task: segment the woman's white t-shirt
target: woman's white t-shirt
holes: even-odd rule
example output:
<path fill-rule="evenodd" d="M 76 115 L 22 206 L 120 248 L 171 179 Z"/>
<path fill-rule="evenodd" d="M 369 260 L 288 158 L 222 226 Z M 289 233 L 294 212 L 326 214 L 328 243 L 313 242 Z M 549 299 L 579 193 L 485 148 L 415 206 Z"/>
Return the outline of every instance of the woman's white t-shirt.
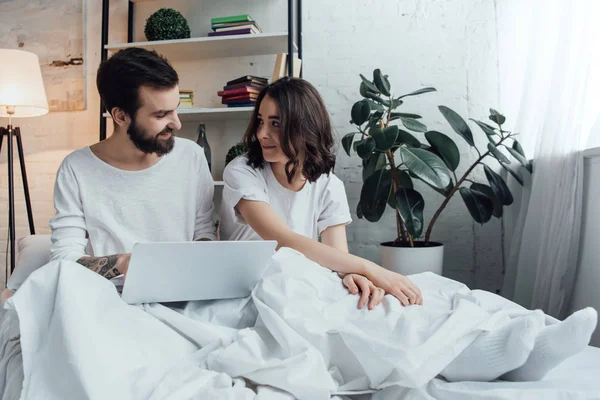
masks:
<path fill-rule="evenodd" d="M 257 233 L 247 224 L 235 209 L 241 199 L 265 202 L 269 204 L 279 216 L 294 232 L 313 239 L 318 240 L 320 234 L 329 227 L 352 222 L 343 182 L 332 173 L 328 175 L 324 174 L 313 183 L 307 182 L 301 190 L 296 192 L 283 187 L 274 176 L 269 163 L 264 163 L 262 168 L 254 168 L 248 164 L 247 156 L 243 155 L 230 162 L 224 170 L 224 182 L 223 197 L 221 206 L 219 227 L 221 240 L 262 240 Z"/>

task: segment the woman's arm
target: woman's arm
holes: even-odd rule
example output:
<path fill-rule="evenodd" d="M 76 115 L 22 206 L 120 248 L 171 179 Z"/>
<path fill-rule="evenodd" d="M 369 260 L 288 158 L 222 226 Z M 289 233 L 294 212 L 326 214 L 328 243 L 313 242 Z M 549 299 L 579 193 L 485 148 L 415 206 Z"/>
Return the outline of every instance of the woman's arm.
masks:
<path fill-rule="evenodd" d="M 411 304 L 418 304 L 422 302 L 420 290 L 405 277 L 399 274 L 386 270 L 367 260 L 339 250 L 294 232 L 283 222 L 268 203 L 241 199 L 235 207 L 250 227 L 264 240 L 274 240 L 278 241 L 278 247 L 288 247 L 300 252 L 313 261 L 331 270 L 345 274 L 357 274 L 362 275 L 379 287 L 398 298 L 404 305 Z"/>
<path fill-rule="evenodd" d="M 321 238 L 323 243 L 344 253 L 349 253 L 347 241 L 346 230 L 346 225 L 337 225 L 326 228 L 321 234 Z"/>
<path fill-rule="evenodd" d="M 382 302 L 385 294 L 384 290 L 375 286 L 370 280 L 363 276 L 358 274 L 346 274 L 338 273 L 342 278 L 343 285 L 353 294 L 357 294 L 361 291 L 361 296 L 358 307 L 362 309 L 369 301 L 369 309 L 372 309 Z M 340 225 L 330 226 L 321 233 L 321 239 L 324 244 L 344 253 L 349 253 L 348 248 L 345 223 Z"/>

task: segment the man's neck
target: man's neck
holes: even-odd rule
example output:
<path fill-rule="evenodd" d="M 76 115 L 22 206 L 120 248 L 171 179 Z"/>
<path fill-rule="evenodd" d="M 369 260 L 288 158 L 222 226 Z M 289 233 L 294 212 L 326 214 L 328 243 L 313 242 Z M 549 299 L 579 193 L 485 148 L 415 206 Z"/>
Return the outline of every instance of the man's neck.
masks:
<path fill-rule="evenodd" d="M 136 171 L 148 168 L 157 163 L 162 158 L 154 153 L 148 154 L 141 151 L 133 144 L 126 132 L 116 131 L 107 139 L 94 145 L 90 146 L 91 151 L 99 158 L 110 165 L 117 168 L 130 171 Z"/>

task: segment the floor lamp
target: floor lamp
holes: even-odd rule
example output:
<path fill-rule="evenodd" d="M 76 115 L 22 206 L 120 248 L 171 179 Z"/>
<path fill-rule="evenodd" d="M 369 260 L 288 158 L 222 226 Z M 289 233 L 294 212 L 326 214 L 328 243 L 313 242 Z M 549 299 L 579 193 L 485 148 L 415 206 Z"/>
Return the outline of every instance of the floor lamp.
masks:
<path fill-rule="evenodd" d="M 15 267 L 15 223 L 14 200 L 13 153 L 13 139 L 16 138 L 24 189 L 30 231 L 31 235 L 35 233 L 25 165 L 24 155 L 20 128 L 12 125 L 12 118 L 32 117 L 44 115 L 48 112 L 48 105 L 41 72 L 38 56 L 27 51 L 7 49 L 0 49 L 0 118 L 8 118 L 8 127 L 0 127 L 0 153 L 3 146 L 4 137 L 7 136 L 8 193 L 9 233 L 11 269 L 11 274 Z"/>

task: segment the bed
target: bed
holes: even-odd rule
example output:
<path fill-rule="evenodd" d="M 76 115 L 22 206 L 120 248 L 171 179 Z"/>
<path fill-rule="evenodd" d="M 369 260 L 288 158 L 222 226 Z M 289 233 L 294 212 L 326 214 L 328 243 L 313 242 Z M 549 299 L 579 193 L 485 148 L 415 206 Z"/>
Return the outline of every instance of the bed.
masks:
<path fill-rule="evenodd" d="M 286 272 L 275 272 L 256 289 L 251 298 L 214 302 L 193 302 L 185 304 L 125 306 L 110 283 L 89 271 L 66 264 L 49 265 L 39 270 L 26 263 L 38 263 L 47 256 L 48 238 L 38 237 L 19 242 L 21 275 L 32 275 L 2 312 L 0 332 L 0 393 L 2 399 L 127 398 L 154 399 L 217 398 L 246 399 L 328 398 L 351 399 L 600 399 L 600 349 L 588 346 L 585 350 L 568 359 L 538 382 L 447 382 L 436 373 L 451 354 L 468 345 L 469 337 L 492 327 L 495 321 L 481 313 L 468 301 L 458 304 L 462 311 L 453 313 L 452 329 L 446 331 L 442 323 L 435 341 L 428 341 L 415 352 L 395 347 L 383 339 L 378 343 L 376 339 L 394 313 L 403 312 L 390 302 L 379 310 L 349 318 L 347 310 L 356 299 L 342 297 L 343 288 L 336 289 L 336 275 L 306 265 L 306 260 L 292 252 L 285 255 Z M 449 292 L 486 299 L 487 294 L 469 290 L 460 283 L 427 275 L 416 278 L 427 291 L 429 303 L 443 308 Z M 404 373 L 394 377 L 386 366 L 389 360 L 403 357 L 405 367 L 396 365 Z M 306 295 L 307 288 L 316 294 L 308 305 L 300 301 L 285 305 L 282 300 Z M 414 328 L 405 340 L 409 341 L 425 335 L 425 328 Z M 514 303 L 494 298 L 506 309 L 520 309 Z M 26 254 L 28 245 L 38 249 L 37 255 Z M 98 379 L 98 368 L 102 368 L 102 378 Z M 321 286 L 306 282 L 323 281 Z"/>

